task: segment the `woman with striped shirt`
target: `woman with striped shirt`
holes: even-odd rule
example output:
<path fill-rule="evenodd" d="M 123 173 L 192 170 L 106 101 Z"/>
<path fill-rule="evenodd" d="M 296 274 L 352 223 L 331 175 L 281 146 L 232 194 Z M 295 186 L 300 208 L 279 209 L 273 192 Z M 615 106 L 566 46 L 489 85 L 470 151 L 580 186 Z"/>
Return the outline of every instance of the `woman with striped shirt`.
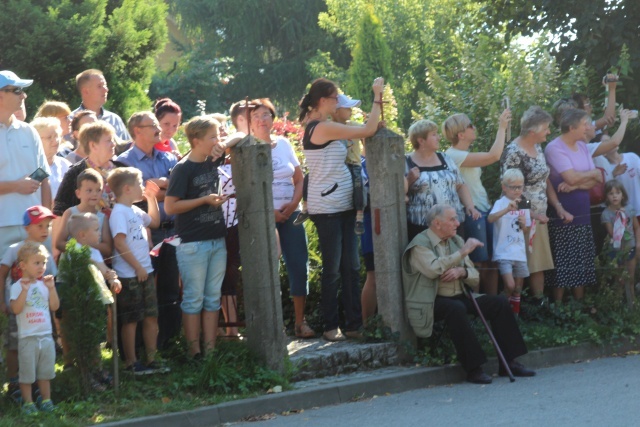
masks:
<path fill-rule="evenodd" d="M 380 103 L 374 102 L 369 119 L 364 126 L 345 125 L 327 120 L 336 109 L 338 92 L 336 84 L 323 78 L 314 81 L 309 91 L 300 102 L 301 112 L 299 118 L 306 126 L 303 141 L 303 148 L 309 170 L 309 182 L 307 194 L 308 212 L 317 229 L 323 266 L 321 283 L 322 287 L 321 303 L 324 323 L 323 337 L 329 341 L 343 341 L 346 337 L 357 338 L 361 336 L 362 319 L 361 315 L 358 243 L 354 228 L 356 215 L 353 203 L 353 183 L 346 163 L 347 147 L 344 140 L 369 137 L 377 131 L 380 114 Z M 342 301 L 345 312 L 344 336 L 339 327 L 338 302 L 338 283 L 342 283 Z M 383 78 L 377 78 L 373 84 L 374 100 L 380 99 L 384 84 Z"/>

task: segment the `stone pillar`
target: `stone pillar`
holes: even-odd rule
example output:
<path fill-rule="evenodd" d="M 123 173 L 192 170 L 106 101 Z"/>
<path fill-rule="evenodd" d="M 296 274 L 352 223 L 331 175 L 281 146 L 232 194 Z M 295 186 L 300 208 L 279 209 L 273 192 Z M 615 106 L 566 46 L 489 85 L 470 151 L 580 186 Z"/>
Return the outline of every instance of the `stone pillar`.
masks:
<path fill-rule="evenodd" d="M 404 153 L 404 138 L 383 127 L 372 137 L 365 140 L 367 167 L 370 183 L 371 212 L 372 218 L 374 254 L 378 310 L 387 326 L 394 332 L 399 332 L 401 341 L 415 345 L 415 335 L 407 320 L 405 311 L 402 282 L 401 257 L 408 243 L 404 183 L 405 160 Z M 404 346 L 400 346 L 400 358 L 406 357 L 402 350 Z"/>
<path fill-rule="evenodd" d="M 242 279 L 244 287 L 244 301 L 247 339 L 249 347 L 264 360 L 269 368 L 283 372 L 286 348 L 283 326 L 280 283 L 279 278 L 272 194 L 273 171 L 272 166 L 271 147 L 267 144 L 258 144 L 252 136 L 248 136 L 239 142 L 232 150 L 231 160 L 234 184 L 236 189 L 239 238 L 242 267 Z"/>

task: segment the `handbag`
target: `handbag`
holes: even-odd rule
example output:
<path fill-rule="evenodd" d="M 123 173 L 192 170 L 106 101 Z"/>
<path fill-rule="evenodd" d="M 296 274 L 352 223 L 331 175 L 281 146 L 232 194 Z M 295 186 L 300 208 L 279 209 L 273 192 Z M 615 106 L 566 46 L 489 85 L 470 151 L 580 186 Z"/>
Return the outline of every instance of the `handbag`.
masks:
<path fill-rule="evenodd" d="M 589 190 L 590 200 L 590 206 L 599 205 L 605 201 L 605 172 L 603 168 L 597 167 L 600 172 L 602 176 L 602 182 L 597 183 L 596 185 Z"/>

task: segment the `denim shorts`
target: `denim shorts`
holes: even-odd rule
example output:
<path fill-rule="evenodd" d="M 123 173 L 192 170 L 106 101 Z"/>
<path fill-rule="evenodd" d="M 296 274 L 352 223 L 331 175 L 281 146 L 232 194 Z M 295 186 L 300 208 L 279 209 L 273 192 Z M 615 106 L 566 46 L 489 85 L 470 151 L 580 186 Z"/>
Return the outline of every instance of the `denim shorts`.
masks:
<path fill-rule="evenodd" d="M 529 276 L 528 266 L 526 261 L 500 260 L 496 260 L 499 269 L 500 275 L 508 274 L 512 274 L 514 278 L 523 278 Z"/>
<path fill-rule="evenodd" d="M 183 281 L 183 300 L 181 304 L 182 311 L 187 314 L 200 314 L 202 310 L 213 312 L 220 309 L 221 287 L 225 275 L 227 258 L 226 244 L 224 238 L 217 239 L 182 243 L 176 249 L 179 270 Z"/>
<path fill-rule="evenodd" d="M 471 216 L 467 215 L 463 224 L 465 239 L 474 238 L 484 243 L 484 247 L 477 247 L 474 251 L 469 254 L 470 259 L 475 263 L 480 262 L 485 262 L 491 260 L 493 245 L 493 224 L 488 222 L 488 212 L 479 211 L 482 215 L 478 220 L 474 220 Z"/>

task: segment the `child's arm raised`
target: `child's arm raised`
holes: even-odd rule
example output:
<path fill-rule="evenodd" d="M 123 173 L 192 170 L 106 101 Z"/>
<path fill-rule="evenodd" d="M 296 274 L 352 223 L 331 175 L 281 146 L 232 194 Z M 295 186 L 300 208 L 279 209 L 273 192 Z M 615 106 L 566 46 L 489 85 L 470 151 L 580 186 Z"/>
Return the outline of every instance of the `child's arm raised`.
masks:
<path fill-rule="evenodd" d="M 148 214 L 151 218 L 151 221 L 148 226 L 150 228 L 158 228 L 160 225 L 160 215 L 159 211 L 158 202 L 156 196 L 160 188 L 154 183 L 150 181 L 147 181 L 144 192 L 144 196 L 146 197 L 148 204 Z"/>
<path fill-rule="evenodd" d="M 19 282 L 21 287 L 21 291 L 17 298 L 10 301 L 11 311 L 16 315 L 20 314 L 23 310 L 26 303 L 26 300 L 30 286 L 29 280 L 25 279 L 21 279 Z"/>
<path fill-rule="evenodd" d="M 49 308 L 52 312 L 58 310 L 60 304 L 58 295 L 55 287 L 55 283 L 53 275 L 48 275 L 43 277 L 43 282 L 49 291 Z"/>

